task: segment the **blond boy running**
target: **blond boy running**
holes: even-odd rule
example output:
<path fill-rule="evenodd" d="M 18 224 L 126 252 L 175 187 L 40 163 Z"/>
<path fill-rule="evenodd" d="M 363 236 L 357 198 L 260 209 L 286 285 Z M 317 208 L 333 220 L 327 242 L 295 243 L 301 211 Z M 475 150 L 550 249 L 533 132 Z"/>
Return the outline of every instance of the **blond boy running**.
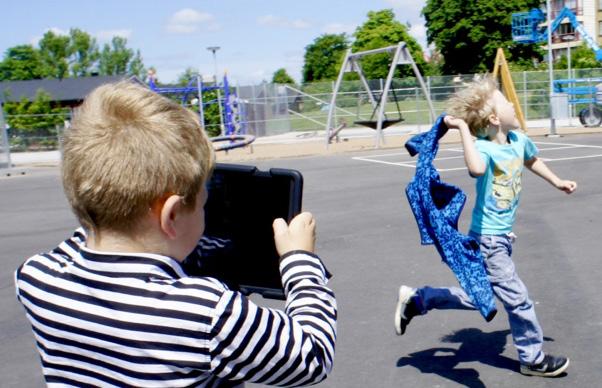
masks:
<path fill-rule="evenodd" d="M 547 376 L 557 376 L 566 370 L 569 364 L 568 358 L 545 354 L 542 349 L 543 334 L 535 313 L 533 302 L 529 299 L 527 289 L 517 274 L 511 256 L 515 236 L 512 231 L 521 191 L 521 178 L 524 165 L 556 188 L 570 195 L 578 186 L 575 182 L 558 178 L 537 155 L 537 146 L 524 134 L 516 130 L 519 126 L 513 106 L 497 88 L 495 81 L 488 77 L 483 80 L 474 82 L 451 98 L 449 105 L 449 115 L 444 118 L 446 125 L 459 130 L 464 151 L 464 160 L 471 176 L 476 178 L 476 197 L 469 234 L 479 242 L 487 274 L 495 295 L 502 303 L 507 312 L 514 343 L 521 363 L 520 372 L 526 375 Z M 407 286 L 400 286 L 394 321 L 397 335 L 402 335 L 413 316 L 422 315 L 433 309 L 475 309 L 475 305 L 460 287 L 436 288 L 427 286 L 415 289 Z"/>

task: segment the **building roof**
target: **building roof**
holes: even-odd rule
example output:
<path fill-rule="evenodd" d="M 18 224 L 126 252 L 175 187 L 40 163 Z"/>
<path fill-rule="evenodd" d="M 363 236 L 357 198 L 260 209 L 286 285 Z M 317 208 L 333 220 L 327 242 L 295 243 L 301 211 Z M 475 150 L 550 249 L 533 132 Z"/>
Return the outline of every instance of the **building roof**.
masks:
<path fill-rule="evenodd" d="M 25 98 L 30 101 L 35 100 L 36 94 L 41 88 L 50 95 L 52 100 L 56 102 L 81 101 L 90 92 L 95 88 L 103 84 L 119 81 L 129 77 L 121 75 L 119 76 L 97 76 L 57 79 L 44 79 L 20 81 L 8 81 L 0 82 L 0 103 L 9 102 L 18 102 Z M 137 78 L 133 77 L 134 81 L 142 83 Z"/>

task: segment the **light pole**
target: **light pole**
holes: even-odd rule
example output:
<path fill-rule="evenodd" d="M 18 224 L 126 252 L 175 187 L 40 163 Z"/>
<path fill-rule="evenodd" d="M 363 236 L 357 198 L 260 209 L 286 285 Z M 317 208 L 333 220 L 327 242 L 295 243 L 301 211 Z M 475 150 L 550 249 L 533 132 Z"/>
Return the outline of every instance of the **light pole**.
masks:
<path fill-rule="evenodd" d="M 217 66 L 216 53 L 220 48 L 220 46 L 210 46 L 206 49 L 212 52 L 214 64 L 214 81 L 216 89 L 218 107 L 220 127 L 220 135 L 224 135 L 224 127 L 221 100 L 221 95 L 220 90 L 218 86 L 218 70 Z"/>
<path fill-rule="evenodd" d="M 562 40 L 566 42 L 567 44 L 567 56 L 568 78 L 572 80 L 571 67 L 571 42 L 573 42 L 576 38 L 574 34 L 567 34 L 562 36 Z M 572 125 L 571 121 L 572 115 L 572 107 L 569 103 L 568 109 L 569 107 L 569 126 L 571 126 Z M 569 90 L 572 86 L 572 82 L 569 82 L 568 87 L 569 85 Z"/>
<path fill-rule="evenodd" d="M 211 51 L 213 56 L 214 66 L 214 80 L 217 85 L 218 73 L 217 62 L 216 57 L 216 53 L 220 48 L 220 46 L 209 46 L 211 47 L 207 47 L 207 50 Z"/>
<path fill-rule="evenodd" d="M 554 104 L 553 73 L 552 41 L 551 21 L 551 17 L 552 9 L 550 4 L 550 0 L 546 0 L 546 5 L 547 11 L 546 15 L 547 23 L 547 35 L 548 57 L 549 79 L 549 88 L 550 110 L 550 132 L 547 136 L 556 137 L 557 135 L 556 130 L 556 126 L 554 114 L 555 114 L 553 104 Z"/>

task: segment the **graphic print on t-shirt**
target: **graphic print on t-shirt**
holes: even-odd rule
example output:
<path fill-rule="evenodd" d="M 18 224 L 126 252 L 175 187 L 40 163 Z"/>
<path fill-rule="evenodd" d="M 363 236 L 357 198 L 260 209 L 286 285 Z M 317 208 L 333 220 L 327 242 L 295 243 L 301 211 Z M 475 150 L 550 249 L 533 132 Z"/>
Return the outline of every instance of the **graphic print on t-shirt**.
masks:
<path fill-rule="evenodd" d="M 512 208 L 521 191 L 521 170 L 522 160 L 519 158 L 514 158 L 516 159 L 500 161 L 495 164 L 493 172 L 493 179 L 491 189 L 492 202 L 497 210 L 506 210 Z"/>

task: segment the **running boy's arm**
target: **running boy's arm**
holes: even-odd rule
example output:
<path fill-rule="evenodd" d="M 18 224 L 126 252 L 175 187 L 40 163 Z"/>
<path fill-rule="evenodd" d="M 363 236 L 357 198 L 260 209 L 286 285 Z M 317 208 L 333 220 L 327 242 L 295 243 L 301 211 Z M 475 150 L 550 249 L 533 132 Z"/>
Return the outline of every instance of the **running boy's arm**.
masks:
<path fill-rule="evenodd" d="M 525 166 L 533 172 L 551 184 L 558 189 L 568 194 L 574 192 L 577 187 L 577 183 L 573 181 L 569 180 L 565 180 L 561 179 L 553 173 L 541 159 L 535 156 L 529 160 L 525 161 Z"/>
<path fill-rule="evenodd" d="M 474 144 L 468 125 L 464 120 L 449 115 L 445 115 L 444 121 L 448 128 L 455 128 L 459 130 L 464 151 L 464 160 L 470 174 L 475 177 L 483 175 L 485 172 L 486 166 Z"/>

